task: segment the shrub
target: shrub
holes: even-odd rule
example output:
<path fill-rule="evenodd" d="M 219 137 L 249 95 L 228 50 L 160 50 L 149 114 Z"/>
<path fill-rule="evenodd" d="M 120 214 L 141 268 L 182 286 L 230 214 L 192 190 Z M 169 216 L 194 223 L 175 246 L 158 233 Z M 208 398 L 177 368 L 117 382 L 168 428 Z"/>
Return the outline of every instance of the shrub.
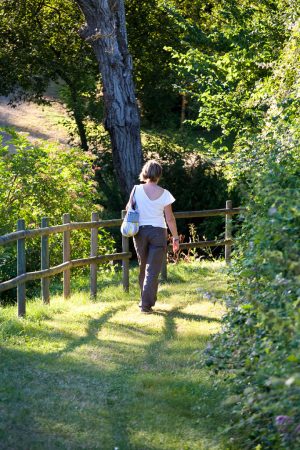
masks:
<path fill-rule="evenodd" d="M 89 220 L 92 211 L 99 209 L 95 204 L 95 187 L 93 179 L 92 160 L 90 155 L 84 154 L 81 150 L 72 148 L 65 150 L 58 148 L 53 144 L 42 143 L 38 145 L 32 145 L 27 139 L 12 130 L 8 130 L 12 137 L 11 141 L 16 151 L 9 151 L 7 146 L 0 145 L 0 235 L 15 231 L 16 223 L 19 218 L 25 219 L 26 228 L 36 228 L 40 226 L 42 217 L 50 217 L 50 225 L 55 225 L 62 222 L 62 214 L 66 212 L 70 213 L 72 221 L 82 221 Z M 4 280 L 14 277 L 16 273 L 16 245 L 0 246 L 0 279 Z M 79 258 L 89 255 L 89 232 L 85 231 L 72 232 L 72 258 Z M 31 239 L 26 242 L 27 252 L 27 271 L 38 270 L 40 263 L 40 248 L 39 239 Z M 53 266 L 62 262 L 62 235 L 50 235 L 50 262 Z M 103 229 L 99 235 L 99 247 L 104 252 L 113 252 L 114 244 L 111 236 Z M 9 291 L 1 295 L 3 299 L 11 298 Z"/>
<path fill-rule="evenodd" d="M 293 77 L 299 66 L 299 33 L 295 33 L 283 56 L 268 92 L 262 91 L 262 98 L 267 99 L 269 108 L 262 132 L 248 140 L 248 144 L 239 155 L 236 168 L 242 171 L 247 188 L 249 209 L 237 243 L 237 248 L 230 273 L 232 290 L 227 300 L 228 312 L 223 323 L 223 332 L 216 338 L 213 348 L 208 350 L 207 364 L 213 366 L 215 371 L 221 371 L 231 381 L 234 392 L 231 403 L 235 403 L 233 421 L 228 430 L 235 440 L 236 448 L 255 449 L 290 450 L 300 448 L 300 353 L 300 265 L 299 261 L 300 227 L 300 127 L 296 112 L 299 107 L 299 77 Z"/>
<path fill-rule="evenodd" d="M 280 158 L 277 148 L 270 156 L 266 163 L 267 167 L 256 186 L 254 197 L 238 240 L 238 248 L 231 271 L 232 292 L 227 300 L 229 311 L 224 320 L 224 333 L 218 337 L 212 354 L 217 370 L 224 370 L 232 380 L 235 392 L 239 396 L 236 400 L 234 429 L 239 431 L 242 440 L 237 442 L 245 448 L 252 448 L 253 442 L 269 449 L 284 448 L 298 448 L 300 435 L 295 432 L 300 421 L 299 404 L 300 400 L 299 347 L 300 343 L 299 286 L 300 267 L 299 256 L 300 213 L 299 209 L 300 167 L 299 160 L 300 152 L 293 154 L 284 153 L 284 159 Z M 287 417 L 286 423 L 279 424 L 281 416 Z"/>

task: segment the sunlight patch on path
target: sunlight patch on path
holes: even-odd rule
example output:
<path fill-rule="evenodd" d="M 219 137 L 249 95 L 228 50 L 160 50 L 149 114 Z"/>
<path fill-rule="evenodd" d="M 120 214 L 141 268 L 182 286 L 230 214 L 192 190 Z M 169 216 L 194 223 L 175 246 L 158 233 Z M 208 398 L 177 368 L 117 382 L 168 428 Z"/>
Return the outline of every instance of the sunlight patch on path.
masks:
<path fill-rule="evenodd" d="M 49 309 L 37 302 L 28 303 L 28 319 L 17 319 L 12 308 L 5 309 L 6 321 L 10 320 L 0 354 L 0 370 L 3 376 L 2 391 L 6 407 L 0 423 L 0 437 L 7 447 L 16 450 L 27 448 L 55 448 L 82 448 L 111 450 L 117 447 L 121 450 L 226 450 L 217 429 L 224 427 L 228 419 L 222 403 L 227 394 L 225 388 L 214 386 L 210 372 L 201 365 L 201 353 L 211 334 L 220 329 L 220 318 L 224 311 L 220 298 L 221 292 L 226 292 L 226 282 L 222 263 L 195 264 L 187 266 L 170 267 L 170 282 L 162 285 L 154 315 L 143 315 L 138 308 L 138 287 L 132 285 L 130 294 L 123 294 L 121 285 L 99 290 L 99 299 L 91 303 L 87 293 L 76 294 L 66 301 L 59 298 L 52 299 Z M 208 300 L 196 290 L 200 285 L 212 294 L 213 300 Z M 214 272 L 214 283 L 207 281 L 206 275 Z M 7 434 L 7 430 L 15 428 L 14 434 Z M 23 428 L 13 426 L 22 422 Z"/>

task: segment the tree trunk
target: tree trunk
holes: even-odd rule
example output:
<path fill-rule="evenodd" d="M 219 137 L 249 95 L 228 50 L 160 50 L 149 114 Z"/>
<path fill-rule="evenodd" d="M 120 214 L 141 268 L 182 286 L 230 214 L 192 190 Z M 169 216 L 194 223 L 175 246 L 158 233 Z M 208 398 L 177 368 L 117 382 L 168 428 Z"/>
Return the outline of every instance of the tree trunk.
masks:
<path fill-rule="evenodd" d="M 110 134 L 114 166 L 119 184 L 123 195 L 128 196 L 136 181 L 142 165 L 142 154 L 140 132 L 140 121 L 138 108 L 135 95 L 132 73 L 132 60 L 128 50 L 125 17 L 124 0 L 75 0 L 81 9 L 86 19 L 87 24 L 80 32 L 81 36 L 91 43 L 97 59 L 102 77 L 105 112 L 104 124 L 106 129 Z"/>
<path fill-rule="evenodd" d="M 89 149 L 86 133 L 85 127 L 83 122 L 82 117 L 75 109 L 73 112 L 73 113 L 77 128 L 80 140 L 81 146 L 82 149 L 86 151 Z"/>
<path fill-rule="evenodd" d="M 186 95 L 187 94 L 183 93 L 181 95 L 181 113 L 180 122 L 180 126 L 181 130 L 183 128 L 183 124 L 185 120 L 186 116 L 186 112 L 187 100 Z"/>
<path fill-rule="evenodd" d="M 71 94 L 73 110 L 73 116 L 75 120 L 81 144 L 81 148 L 86 151 L 89 149 L 87 140 L 86 131 L 83 120 L 83 115 L 81 111 L 80 102 L 80 100 L 78 100 L 78 96 L 75 88 L 69 84 L 69 86 Z"/>
<path fill-rule="evenodd" d="M 69 89 L 71 100 L 67 105 L 69 109 L 73 115 L 77 128 L 81 144 L 81 148 L 86 151 L 89 149 L 88 143 L 84 121 L 84 117 L 82 113 L 82 109 L 80 104 L 80 100 L 78 97 L 78 92 L 76 88 L 76 83 L 65 73 L 61 70 L 57 69 L 56 74 L 65 82 Z M 53 50 L 53 51 L 57 57 L 57 53 Z"/>

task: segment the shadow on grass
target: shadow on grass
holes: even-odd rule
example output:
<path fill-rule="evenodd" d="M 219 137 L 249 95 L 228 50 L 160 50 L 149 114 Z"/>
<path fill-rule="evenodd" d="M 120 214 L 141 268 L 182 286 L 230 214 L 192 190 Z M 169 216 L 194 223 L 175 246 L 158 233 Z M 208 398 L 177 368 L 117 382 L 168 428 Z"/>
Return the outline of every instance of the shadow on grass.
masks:
<path fill-rule="evenodd" d="M 17 133 L 27 133 L 36 139 L 40 139 L 47 140 L 51 139 L 51 134 L 42 133 L 38 131 L 33 127 L 23 125 L 21 126 L 16 126 L 15 124 L 15 120 L 8 117 L 6 117 L 6 119 L 5 123 L 1 121 L 0 124 L 0 128 L 9 127 L 13 127 Z M 12 137 L 9 133 L 5 133 L 5 131 L 1 131 L 1 135 L 2 134 L 5 136 L 6 140 L 6 144 L 11 141 Z"/>
<path fill-rule="evenodd" d="M 212 384 L 208 375 L 205 381 L 199 377 L 194 380 L 190 379 L 189 369 L 192 373 L 193 365 L 187 359 L 187 355 L 193 353 L 194 348 L 187 337 L 186 345 L 182 345 L 178 336 L 175 319 L 194 320 L 198 322 L 205 321 L 221 322 L 217 319 L 193 314 L 187 314 L 181 311 L 182 305 L 166 313 L 158 312 L 156 314 L 164 317 L 165 324 L 162 334 L 159 339 L 149 345 L 144 359 L 147 371 L 136 376 L 136 381 L 140 386 L 138 391 L 141 403 L 145 408 L 147 403 L 151 414 L 164 414 L 172 417 L 174 433 L 181 433 L 175 424 L 180 422 L 182 417 L 187 418 L 193 427 L 197 427 L 205 437 L 214 441 L 216 437 L 216 419 L 219 428 L 227 424 L 225 407 L 219 408 L 227 394 L 221 386 L 217 387 Z M 196 344 L 197 351 L 203 342 L 199 340 Z M 148 433 L 155 432 L 149 425 Z M 184 442 L 184 432 L 181 440 Z M 145 420 L 144 424 L 151 423 Z M 220 449 L 223 447 L 220 441 Z M 177 341 L 181 345 L 176 345 Z"/>
<path fill-rule="evenodd" d="M 154 314 L 159 315 L 161 315 L 165 317 L 167 322 L 172 319 L 178 318 L 179 319 L 183 319 L 191 321 L 204 322 L 202 321 L 211 322 L 219 322 L 220 324 L 221 320 L 217 318 L 206 316 L 195 314 L 180 312 L 180 310 L 173 310 L 169 312 L 158 310 L 155 310 Z"/>
<path fill-rule="evenodd" d="M 56 360 L 55 367 L 51 366 L 53 355 L 43 355 L 37 352 L 30 352 L 7 349 L 0 349 L 1 361 L 0 366 L 3 377 L 1 392 L 0 448 L 12 448 L 16 450 L 27 448 L 33 449 L 46 448 L 58 448 L 62 449 L 71 448 L 110 449 L 118 445 L 127 449 L 131 448 L 126 428 L 119 424 L 117 405 L 119 401 L 112 387 L 111 378 L 114 374 L 77 361 Z"/>
<path fill-rule="evenodd" d="M 153 333 L 150 331 L 145 329 L 139 328 L 136 326 L 131 325 L 127 324 L 123 324 L 117 323 L 119 324 L 113 324 L 112 322 L 111 327 L 111 328 L 117 330 L 121 330 L 130 333 L 134 333 L 138 334 L 142 336 L 151 336 Z"/>
<path fill-rule="evenodd" d="M 48 340 L 61 336 L 68 341 L 63 350 L 42 355 L 29 349 L 20 350 L 0 349 L 0 367 L 3 377 L 1 402 L 4 406 L 0 427 L 1 448 L 13 448 L 17 450 L 27 448 L 86 448 L 108 450 L 117 447 L 121 450 L 163 450 L 171 448 L 171 439 L 176 439 L 173 449 L 185 448 L 186 443 L 205 438 L 205 442 L 216 442 L 216 422 L 220 428 L 226 424 L 226 412 L 219 405 L 227 394 L 222 387 L 217 388 L 213 386 L 208 374 L 194 371 L 190 358 L 194 350 L 200 348 L 203 343 L 199 336 L 183 338 L 178 335 L 175 319 L 191 321 L 219 321 L 219 319 L 182 312 L 187 302 L 183 302 L 168 312 L 156 312 L 164 321 L 162 332 L 154 342 L 145 341 L 143 348 L 133 359 L 134 345 L 110 340 L 103 342 L 98 339 L 98 333 L 114 315 L 128 307 L 128 303 L 105 310 L 98 318 L 89 320 L 85 336 L 74 338 L 72 333 L 62 333 L 48 329 Z M 92 361 L 56 357 L 70 353 L 83 345 L 100 345 L 110 350 L 110 357 L 115 364 L 104 369 Z M 136 333 L 142 337 L 151 334 L 143 326 L 113 323 L 113 329 Z M 221 442 L 218 448 L 223 448 Z"/>
<path fill-rule="evenodd" d="M 57 356 L 74 351 L 77 347 L 81 347 L 82 345 L 91 344 L 94 342 L 98 342 L 97 335 L 103 326 L 118 312 L 126 309 L 129 305 L 125 304 L 124 305 L 112 308 L 104 312 L 99 318 L 90 320 L 87 327 L 86 331 L 86 335 L 78 338 L 73 339 L 67 344 L 65 348 L 60 351 L 53 353 L 57 355 Z"/>

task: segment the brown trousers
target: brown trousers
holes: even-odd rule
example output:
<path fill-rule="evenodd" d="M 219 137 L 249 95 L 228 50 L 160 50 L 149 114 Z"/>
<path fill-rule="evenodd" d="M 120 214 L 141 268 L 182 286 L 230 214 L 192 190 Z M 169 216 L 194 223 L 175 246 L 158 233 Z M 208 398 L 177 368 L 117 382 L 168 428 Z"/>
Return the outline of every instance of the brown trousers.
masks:
<path fill-rule="evenodd" d="M 157 299 L 158 281 L 159 274 L 161 270 L 163 260 L 167 247 L 167 229 L 159 227 L 154 227 L 150 225 L 140 226 L 138 233 L 134 237 L 134 244 L 138 258 L 139 266 L 140 270 L 139 275 L 139 282 L 141 294 L 142 308 L 148 308 L 154 305 Z"/>

